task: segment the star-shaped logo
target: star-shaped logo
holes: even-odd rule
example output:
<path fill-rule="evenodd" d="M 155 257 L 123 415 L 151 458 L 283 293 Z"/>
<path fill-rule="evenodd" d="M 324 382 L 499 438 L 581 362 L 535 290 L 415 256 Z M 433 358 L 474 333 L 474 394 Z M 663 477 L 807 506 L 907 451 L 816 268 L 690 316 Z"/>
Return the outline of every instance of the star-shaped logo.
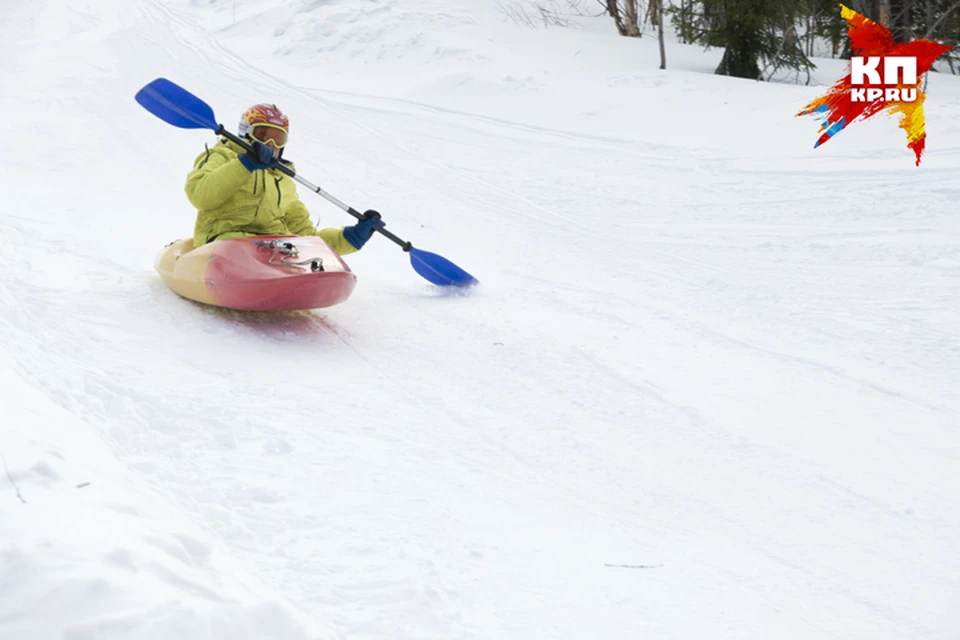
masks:
<path fill-rule="evenodd" d="M 916 40 L 908 43 L 897 43 L 887 28 L 842 5 L 840 14 L 847 22 L 852 51 L 851 70 L 824 95 L 810 103 L 799 112 L 796 116 L 811 115 L 822 116 L 820 136 L 814 147 L 820 146 L 853 122 L 866 119 L 885 111 L 891 115 L 899 114 L 899 125 L 907 134 L 907 146 L 914 151 L 918 167 L 925 145 L 926 134 L 923 107 L 925 95 L 921 88 L 923 78 L 938 57 L 952 48 L 927 39 Z"/>

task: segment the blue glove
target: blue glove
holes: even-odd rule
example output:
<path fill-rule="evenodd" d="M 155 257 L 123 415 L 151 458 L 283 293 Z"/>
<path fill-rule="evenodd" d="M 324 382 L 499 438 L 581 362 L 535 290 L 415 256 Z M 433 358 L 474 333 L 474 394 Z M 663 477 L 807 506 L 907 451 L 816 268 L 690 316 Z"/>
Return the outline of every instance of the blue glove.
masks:
<path fill-rule="evenodd" d="M 272 148 L 261 142 L 256 140 L 251 143 L 254 153 L 252 158 L 249 152 L 241 154 L 237 157 L 248 171 L 263 170 L 272 168 L 278 165 L 278 160 L 274 158 Z"/>
<path fill-rule="evenodd" d="M 380 213 L 374 210 L 366 210 L 356 225 L 345 227 L 343 230 L 343 236 L 352 246 L 359 250 L 372 236 L 377 228 L 385 226 L 385 223 L 382 221 Z"/>

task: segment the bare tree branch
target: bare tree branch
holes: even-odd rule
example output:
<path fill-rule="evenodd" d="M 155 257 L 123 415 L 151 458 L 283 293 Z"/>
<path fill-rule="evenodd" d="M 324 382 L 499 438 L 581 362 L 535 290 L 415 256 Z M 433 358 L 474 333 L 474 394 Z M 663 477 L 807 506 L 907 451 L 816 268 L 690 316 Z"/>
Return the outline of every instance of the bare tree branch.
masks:
<path fill-rule="evenodd" d="M 960 7 L 960 1 L 955 2 L 941 14 L 938 20 L 930 27 L 928 29 L 924 36 L 927 39 L 931 38 L 934 32 L 943 24 L 953 11 Z"/>

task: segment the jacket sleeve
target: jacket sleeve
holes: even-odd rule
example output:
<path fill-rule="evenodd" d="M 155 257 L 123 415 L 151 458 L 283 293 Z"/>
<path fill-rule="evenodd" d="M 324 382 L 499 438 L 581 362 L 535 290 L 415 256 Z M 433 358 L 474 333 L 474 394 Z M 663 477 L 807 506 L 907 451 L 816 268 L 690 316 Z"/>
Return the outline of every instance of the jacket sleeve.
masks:
<path fill-rule="evenodd" d="M 185 189 L 189 201 L 199 210 L 208 210 L 216 208 L 222 205 L 242 187 L 250 178 L 250 173 L 237 158 L 227 158 L 218 153 L 211 153 L 199 160 L 194 170 L 188 174 Z"/>
<path fill-rule="evenodd" d="M 308 211 L 305 205 L 298 198 L 288 206 L 283 212 L 284 224 L 290 232 L 296 235 L 317 235 L 317 230 L 310 220 Z"/>
<path fill-rule="evenodd" d="M 316 235 L 320 236 L 327 243 L 340 255 L 347 255 L 359 251 L 343 237 L 343 228 L 326 228 L 321 230 L 317 231 Z"/>
<path fill-rule="evenodd" d="M 306 206 L 299 199 L 288 207 L 284 215 L 284 221 L 290 232 L 296 235 L 315 235 L 320 237 L 340 255 L 345 255 L 358 251 L 343 237 L 343 229 L 329 228 L 317 230 L 310 220 Z"/>

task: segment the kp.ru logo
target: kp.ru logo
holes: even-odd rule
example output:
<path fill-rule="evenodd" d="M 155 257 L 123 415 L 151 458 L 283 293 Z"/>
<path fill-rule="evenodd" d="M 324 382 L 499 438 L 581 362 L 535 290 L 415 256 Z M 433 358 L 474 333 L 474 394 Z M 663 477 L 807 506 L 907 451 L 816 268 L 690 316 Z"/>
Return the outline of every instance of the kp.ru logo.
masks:
<path fill-rule="evenodd" d="M 869 118 L 883 111 L 900 116 L 898 124 L 907 134 L 907 146 L 914 151 L 918 166 L 925 146 L 926 133 L 923 106 L 925 95 L 920 88 L 923 77 L 939 56 L 952 48 L 930 40 L 922 39 L 904 43 L 897 43 L 887 28 L 841 5 L 841 16 L 847 21 L 851 47 L 856 55 L 851 58 L 850 73 L 839 81 L 823 96 L 810 103 L 796 115 L 814 115 L 821 118 L 820 135 L 814 147 L 819 147 L 851 123 Z"/>
<path fill-rule="evenodd" d="M 917 57 L 893 56 L 853 56 L 851 60 L 851 102 L 874 102 L 880 100 L 887 102 L 916 102 L 918 94 Z"/>

